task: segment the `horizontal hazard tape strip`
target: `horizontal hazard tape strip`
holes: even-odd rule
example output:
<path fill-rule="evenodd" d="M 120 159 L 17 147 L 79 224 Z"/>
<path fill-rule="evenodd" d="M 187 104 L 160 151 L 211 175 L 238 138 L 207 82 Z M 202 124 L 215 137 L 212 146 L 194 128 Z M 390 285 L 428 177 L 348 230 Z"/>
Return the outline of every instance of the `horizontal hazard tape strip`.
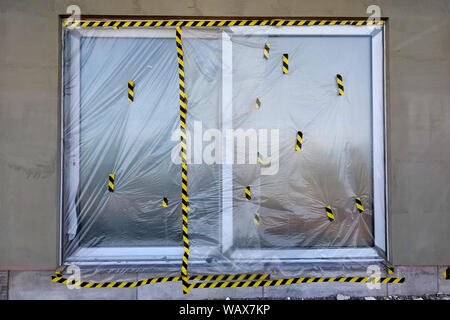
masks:
<path fill-rule="evenodd" d="M 403 283 L 405 280 L 405 278 L 400 278 L 388 277 L 384 278 L 358 277 L 336 277 L 332 278 L 316 277 L 309 277 L 304 278 L 293 278 L 272 280 L 229 282 L 224 281 L 220 282 L 200 283 L 194 283 L 190 284 L 189 289 L 200 288 L 214 288 L 237 287 L 260 287 L 277 286 L 295 284 L 306 283 L 329 282 L 337 282 L 360 283 Z"/>
<path fill-rule="evenodd" d="M 351 25 L 355 26 L 374 25 L 383 25 L 385 21 L 381 20 L 377 22 L 374 20 L 334 20 L 329 19 L 325 20 L 83 20 L 63 21 L 63 27 L 87 27 L 91 28 L 102 27 L 123 28 L 146 27 L 168 27 L 172 26 L 181 27 L 211 27 L 234 26 L 306 26 L 329 25 Z"/>
<path fill-rule="evenodd" d="M 72 279 L 64 278 L 61 273 L 57 273 L 56 276 L 52 276 L 52 282 L 90 288 L 117 287 L 122 288 L 136 287 L 155 283 L 177 281 L 181 281 L 183 276 L 165 277 L 158 277 L 129 282 L 125 281 L 111 282 L 92 282 L 80 281 L 76 282 Z M 199 275 L 187 276 L 187 280 L 194 281 L 205 281 L 201 283 L 209 283 L 209 281 L 260 281 L 270 279 L 270 274 L 224 274 L 222 275 Z"/>

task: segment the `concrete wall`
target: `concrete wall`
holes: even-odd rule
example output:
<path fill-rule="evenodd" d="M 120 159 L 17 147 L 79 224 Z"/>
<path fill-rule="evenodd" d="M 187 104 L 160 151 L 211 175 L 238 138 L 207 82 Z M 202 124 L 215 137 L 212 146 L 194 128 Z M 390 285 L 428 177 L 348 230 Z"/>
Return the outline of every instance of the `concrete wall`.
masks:
<path fill-rule="evenodd" d="M 393 261 L 397 264 L 450 264 L 449 234 L 450 220 L 449 184 L 450 178 L 450 110 L 449 29 L 450 1 L 427 1 L 321 0 L 311 1 L 287 0 L 283 1 L 269 0 L 150 0 L 42 1 L 0 0 L 0 264 L 0 268 L 34 267 L 55 267 L 57 263 L 58 179 L 58 133 L 59 113 L 58 90 L 58 15 L 63 14 L 70 3 L 80 5 L 83 14 L 112 15 L 193 15 L 242 16 L 365 16 L 368 4 L 380 4 L 383 16 L 389 17 L 389 89 L 388 105 L 389 195 L 390 237 Z"/>

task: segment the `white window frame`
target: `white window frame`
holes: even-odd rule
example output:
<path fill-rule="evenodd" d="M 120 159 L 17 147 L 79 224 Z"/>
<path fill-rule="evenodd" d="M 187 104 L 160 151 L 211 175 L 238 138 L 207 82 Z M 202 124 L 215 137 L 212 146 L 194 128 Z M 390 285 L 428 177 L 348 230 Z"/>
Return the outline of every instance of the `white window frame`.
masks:
<path fill-rule="evenodd" d="M 204 256 L 205 251 L 213 254 L 219 250 L 222 254 L 237 263 L 251 264 L 255 262 L 262 263 L 279 262 L 294 263 L 349 262 L 353 261 L 364 262 L 371 262 L 385 260 L 387 252 L 386 185 L 385 144 L 385 73 L 384 26 L 330 26 L 282 27 L 244 26 L 242 27 L 231 27 L 222 32 L 222 89 L 221 126 L 222 132 L 232 128 L 232 42 L 228 33 L 243 35 L 287 35 L 370 36 L 372 45 L 372 103 L 374 210 L 374 247 L 367 248 L 293 249 L 242 249 L 233 247 L 233 232 L 232 191 L 232 165 L 222 161 L 222 193 L 221 242 L 218 248 L 212 247 L 191 247 L 191 257 Z M 177 247 L 80 248 L 70 257 L 63 257 L 63 228 L 64 214 L 62 206 L 63 192 L 63 173 L 61 173 L 60 214 L 60 263 L 71 263 L 76 262 L 82 265 L 116 264 L 163 265 L 173 262 L 178 264 L 183 253 L 183 246 Z M 126 29 L 120 30 L 102 29 L 79 29 L 77 33 L 70 36 L 71 48 L 79 47 L 81 37 L 164 37 L 175 38 L 175 28 Z M 79 181 L 79 143 L 70 143 L 69 157 L 71 164 L 68 175 L 75 185 L 65 197 L 69 202 L 74 204 Z M 80 117 L 79 108 L 73 108 L 79 101 L 79 77 L 70 88 L 69 102 L 72 118 Z M 64 111 L 63 107 L 61 119 L 61 171 L 64 167 Z M 78 54 L 71 64 L 71 74 L 79 74 L 80 63 Z M 79 141 L 79 132 L 71 132 L 70 141 Z M 227 145 L 224 139 L 222 156 L 225 160 L 227 153 Z M 76 205 L 69 205 L 70 214 L 76 214 Z M 201 264 L 205 261 L 191 261 L 190 262 Z M 64 67 L 61 80 L 64 81 Z M 65 96 L 62 94 L 62 104 Z"/>
<path fill-rule="evenodd" d="M 303 36 L 307 35 L 328 36 L 371 36 L 372 53 L 372 114 L 373 146 L 374 234 L 374 247 L 362 248 L 334 248 L 324 249 L 310 248 L 288 249 L 245 249 L 235 248 L 233 244 L 232 165 L 223 165 L 222 172 L 222 181 L 226 181 L 223 186 L 222 193 L 223 208 L 227 208 L 222 212 L 222 226 L 226 226 L 222 233 L 222 252 L 226 252 L 233 261 L 247 261 L 252 260 L 264 263 L 269 263 L 274 260 L 280 260 L 309 263 L 328 262 L 363 261 L 380 261 L 385 259 L 387 251 L 386 242 L 387 237 L 386 198 L 385 133 L 385 85 L 384 26 L 324 26 L 292 27 L 286 26 L 274 28 L 257 26 L 255 27 L 231 27 L 231 32 L 235 35 L 254 35 L 269 36 L 276 35 L 281 36 L 294 35 Z M 224 31 L 222 42 L 222 66 L 223 78 L 222 125 L 224 130 L 232 127 L 232 41 Z M 225 163 L 227 149 L 233 150 L 226 146 L 227 141 L 224 136 L 222 154 Z"/>

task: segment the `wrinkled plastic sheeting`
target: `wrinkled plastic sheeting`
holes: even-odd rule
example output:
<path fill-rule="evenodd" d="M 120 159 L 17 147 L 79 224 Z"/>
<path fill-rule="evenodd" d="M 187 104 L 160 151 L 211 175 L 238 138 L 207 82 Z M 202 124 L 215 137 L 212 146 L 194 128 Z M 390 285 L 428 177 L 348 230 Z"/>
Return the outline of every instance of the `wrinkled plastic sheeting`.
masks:
<path fill-rule="evenodd" d="M 332 248 L 374 247 L 373 224 L 372 134 L 370 37 L 240 35 L 227 28 L 183 28 L 182 36 L 187 106 L 188 157 L 189 228 L 190 250 L 189 273 L 220 273 L 276 270 L 286 257 L 285 252 L 291 252 L 290 258 L 295 259 L 297 250 L 318 250 Z M 63 127 L 64 160 L 63 173 L 63 254 L 65 261 L 117 261 L 134 261 L 134 268 L 145 270 L 149 262 L 159 263 L 167 274 L 175 275 L 181 263 L 182 249 L 181 190 L 181 164 L 173 159 L 180 151 L 180 123 L 177 54 L 174 29 L 168 27 L 161 36 L 135 36 L 132 31 L 120 30 L 121 36 L 100 36 L 93 31 L 64 30 Z M 243 151 L 251 164 L 204 163 L 202 156 L 210 140 L 195 135 L 199 123 L 204 133 L 208 129 L 269 129 L 268 148 L 262 152 L 263 163 L 257 163 L 255 154 L 233 148 L 234 156 Z M 279 158 L 275 157 L 276 150 L 271 150 L 270 129 L 278 132 Z M 261 175 L 261 167 L 268 158 L 277 169 L 275 174 Z M 342 97 L 337 94 L 336 76 L 343 73 L 345 93 Z M 127 81 L 134 81 L 134 101 L 128 102 Z M 302 151 L 295 151 L 297 131 L 303 131 Z M 282 73 L 282 56 L 289 54 L 289 74 Z M 108 174 L 115 174 L 114 192 L 108 192 Z M 355 197 L 360 197 L 365 211 L 361 214 L 356 210 Z M 330 205 L 336 221 L 329 220 L 324 209 Z M 263 57 L 263 47 L 270 42 L 269 60 Z M 251 187 L 251 201 L 244 198 L 247 185 Z M 225 158 L 220 143 L 215 156 Z M 262 99 L 261 108 L 255 108 L 256 97 Z M 168 199 L 167 208 L 161 204 L 164 198 Z M 254 220 L 258 212 L 259 224 Z"/>

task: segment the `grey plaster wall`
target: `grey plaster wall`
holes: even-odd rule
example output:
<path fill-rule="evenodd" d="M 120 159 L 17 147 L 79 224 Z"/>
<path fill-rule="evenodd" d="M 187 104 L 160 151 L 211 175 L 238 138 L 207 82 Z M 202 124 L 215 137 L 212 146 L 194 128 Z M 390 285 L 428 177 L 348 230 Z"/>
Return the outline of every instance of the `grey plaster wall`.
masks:
<path fill-rule="evenodd" d="M 83 14 L 110 15 L 193 15 L 242 16 L 365 16 L 367 5 L 380 4 L 383 16 L 389 17 L 389 75 L 388 118 L 389 210 L 391 250 L 394 264 L 450 264 L 449 240 L 450 214 L 449 188 L 450 174 L 450 40 L 450 0 L 416 1 L 343 0 L 328 1 L 272 0 L 133 0 L 60 1 L 52 0 L 0 0 L 0 268 L 35 267 L 53 267 L 57 265 L 58 185 L 58 126 L 59 122 L 58 77 L 59 40 L 58 35 L 58 15 L 63 14 L 70 3 L 80 5 Z"/>

